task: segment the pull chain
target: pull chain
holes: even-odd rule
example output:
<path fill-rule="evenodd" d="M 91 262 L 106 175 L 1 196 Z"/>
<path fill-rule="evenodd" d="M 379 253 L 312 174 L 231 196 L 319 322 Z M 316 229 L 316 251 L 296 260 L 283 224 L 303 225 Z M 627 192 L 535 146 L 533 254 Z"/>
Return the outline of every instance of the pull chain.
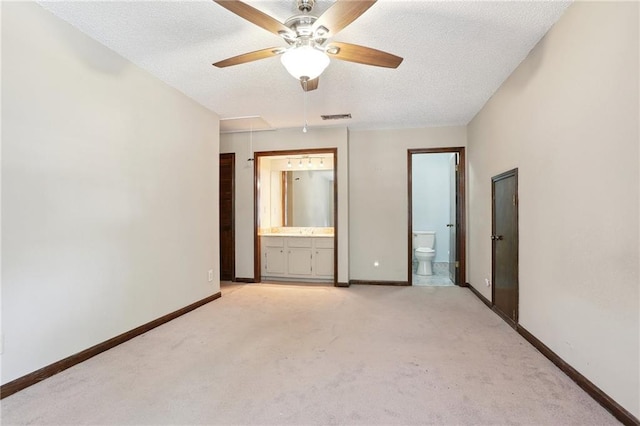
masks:
<path fill-rule="evenodd" d="M 308 129 L 307 118 L 307 89 L 306 91 L 307 85 L 307 81 L 304 82 L 305 89 L 303 94 L 304 98 L 304 123 L 303 130 L 302 128 L 303 133 L 307 133 Z"/>
<path fill-rule="evenodd" d="M 250 122 L 250 130 L 249 149 L 249 157 L 247 161 L 251 162 L 254 161 L 253 154 L 253 124 L 254 123 Z"/>

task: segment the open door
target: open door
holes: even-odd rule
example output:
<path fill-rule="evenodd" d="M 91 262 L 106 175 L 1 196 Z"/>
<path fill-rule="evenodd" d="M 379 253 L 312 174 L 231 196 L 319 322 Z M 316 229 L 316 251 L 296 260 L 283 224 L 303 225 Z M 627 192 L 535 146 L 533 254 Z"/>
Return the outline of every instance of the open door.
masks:
<path fill-rule="evenodd" d="M 450 159 L 450 203 L 449 222 L 447 226 L 449 229 L 449 277 L 454 284 L 458 284 L 457 269 L 459 264 L 457 260 L 457 230 L 458 226 L 457 213 L 457 190 L 459 182 L 458 181 L 458 156 L 455 152 Z"/>
<path fill-rule="evenodd" d="M 518 322 L 518 207 L 517 180 L 517 168 L 496 176 L 492 177 L 492 197 L 493 201 L 492 212 L 492 278 L 493 282 L 492 297 L 494 309 L 513 326 Z"/>

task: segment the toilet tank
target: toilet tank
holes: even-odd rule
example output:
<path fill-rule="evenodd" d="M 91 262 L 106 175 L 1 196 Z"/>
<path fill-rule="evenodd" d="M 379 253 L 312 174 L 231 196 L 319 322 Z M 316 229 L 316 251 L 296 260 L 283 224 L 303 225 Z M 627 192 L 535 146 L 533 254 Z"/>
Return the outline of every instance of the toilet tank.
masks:
<path fill-rule="evenodd" d="M 413 245 L 414 249 L 418 247 L 429 248 L 434 248 L 435 238 L 435 231 L 413 231 Z"/>

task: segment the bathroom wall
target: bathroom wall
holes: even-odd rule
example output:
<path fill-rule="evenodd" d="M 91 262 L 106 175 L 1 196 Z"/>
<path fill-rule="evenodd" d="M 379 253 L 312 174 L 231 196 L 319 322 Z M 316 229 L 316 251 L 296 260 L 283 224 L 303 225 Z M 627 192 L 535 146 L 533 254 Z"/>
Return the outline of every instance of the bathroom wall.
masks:
<path fill-rule="evenodd" d="M 449 262 L 450 229 L 446 225 L 450 222 L 451 200 L 451 158 L 456 154 L 446 153 L 439 153 L 435 154 L 412 154 L 412 226 L 414 231 L 436 231 L 435 247 L 436 253 L 435 262 Z"/>
<path fill-rule="evenodd" d="M 344 283 L 349 280 L 349 210 L 350 212 L 348 161 L 349 153 L 347 148 L 348 132 L 346 128 L 311 128 L 308 133 L 302 133 L 300 128 L 253 132 L 253 149 L 257 152 L 322 148 L 337 148 L 338 212 L 337 234 L 338 242 L 338 281 Z M 246 161 L 249 156 L 249 133 L 222 134 L 220 138 L 220 152 L 236 152 L 236 219 L 235 223 L 236 235 L 236 276 L 242 278 L 254 278 L 254 264 L 253 249 L 254 245 L 253 228 L 253 162 Z"/>
<path fill-rule="evenodd" d="M 218 292 L 219 249 L 218 220 L 218 117 L 175 90 L 31 2 L 2 2 L 2 307 L 2 384 L 6 383 Z M 216 279 L 208 283 L 207 270 L 213 269 Z"/>
<path fill-rule="evenodd" d="M 466 126 L 453 126 L 416 129 L 350 130 L 349 141 L 350 241 L 350 278 L 355 280 L 374 281 L 408 281 L 408 219 L 407 149 L 446 147 L 466 147 Z"/>
<path fill-rule="evenodd" d="M 639 235 L 639 115 L 639 2 L 575 2 L 469 124 L 469 282 L 487 297 L 491 298 L 491 289 L 485 286 L 484 279 L 491 276 L 491 176 L 516 167 L 519 171 L 519 308 L 521 325 L 634 415 L 640 418 Z"/>

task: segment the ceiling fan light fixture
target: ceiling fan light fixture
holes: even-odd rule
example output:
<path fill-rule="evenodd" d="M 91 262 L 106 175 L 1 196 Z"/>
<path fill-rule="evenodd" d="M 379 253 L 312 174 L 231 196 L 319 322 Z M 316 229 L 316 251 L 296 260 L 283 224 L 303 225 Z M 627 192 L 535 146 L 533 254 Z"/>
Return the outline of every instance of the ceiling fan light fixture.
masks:
<path fill-rule="evenodd" d="M 305 79 L 312 80 L 320 76 L 329 64 L 331 59 L 323 52 L 308 45 L 304 45 L 298 47 L 292 48 L 286 51 L 281 57 L 282 64 L 293 77 L 299 80 Z"/>

